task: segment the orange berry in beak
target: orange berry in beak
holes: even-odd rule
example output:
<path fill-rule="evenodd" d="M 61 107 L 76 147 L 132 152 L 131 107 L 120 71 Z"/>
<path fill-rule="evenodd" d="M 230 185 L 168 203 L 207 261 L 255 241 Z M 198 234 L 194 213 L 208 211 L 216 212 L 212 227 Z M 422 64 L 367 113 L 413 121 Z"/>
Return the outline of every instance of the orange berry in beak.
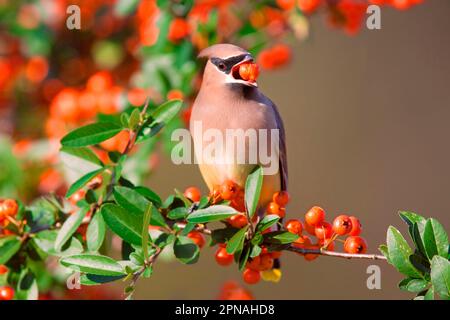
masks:
<path fill-rule="evenodd" d="M 255 82 L 259 74 L 259 68 L 257 64 L 253 63 L 244 63 L 239 66 L 239 75 L 243 80 L 251 82 Z"/>

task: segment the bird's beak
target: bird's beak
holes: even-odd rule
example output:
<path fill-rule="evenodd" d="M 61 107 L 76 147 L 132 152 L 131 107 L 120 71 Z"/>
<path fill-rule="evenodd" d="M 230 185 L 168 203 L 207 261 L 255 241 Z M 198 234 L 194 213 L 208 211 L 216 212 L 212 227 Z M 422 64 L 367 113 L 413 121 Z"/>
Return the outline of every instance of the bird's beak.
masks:
<path fill-rule="evenodd" d="M 258 87 L 256 80 L 244 80 L 240 75 L 240 74 L 239 70 L 241 65 L 246 63 L 253 62 L 253 57 L 249 54 L 245 59 L 233 66 L 229 77 L 231 78 L 226 82 L 233 83 L 240 83 L 249 86 L 254 87 Z"/>

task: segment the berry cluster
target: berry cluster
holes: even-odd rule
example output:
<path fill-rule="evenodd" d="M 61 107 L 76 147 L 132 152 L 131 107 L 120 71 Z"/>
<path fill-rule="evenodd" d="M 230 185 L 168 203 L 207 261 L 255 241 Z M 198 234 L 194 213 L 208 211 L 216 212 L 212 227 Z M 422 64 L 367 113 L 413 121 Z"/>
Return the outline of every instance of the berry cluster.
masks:
<path fill-rule="evenodd" d="M 338 236 L 347 236 L 344 242 L 344 251 L 348 253 L 357 254 L 361 254 L 367 252 L 367 245 L 365 239 L 359 236 L 362 228 L 359 219 L 353 216 L 339 215 L 330 223 L 325 220 L 325 211 L 320 207 L 314 206 L 305 214 L 304 225 L 300 220 L 292 219 L 286 222 L 285 227 L 290 232 L 299 235 L 299 239 L 293 243 L 293 247 L 316 249 L 322 248 L 333 252 L 335 248 L 334 242 L 338 240 L 343 241 Z M 305 259 L 309 261 L 316 259 L 318 254 L 304 254 Z M 304 229 L 312 236 L 317 237 L 317 241 L 314 245 L 310 237 L 302 234 Z"/>
<path fill-rule="evenodd" d="M 14 290 L 12 287 L 8 286 L 0 286 L 0 301 L 3 300 L 12 300 L 14 296 Z M 0 277 L 5 276 L 8 272 L 9 271 L 7 267 L 3 265 L 0 265 Z"/>
<path fill-rule="evenodd" d="M 19 207 L 17 202 L 13 199 L 3 199 L 5 200 L 0 200 L 0 234 L 7 235 L 12 233 L 9 229 L 5 229 L 11 222 L 16 220 L 14 218 L 18 212 Z"/>

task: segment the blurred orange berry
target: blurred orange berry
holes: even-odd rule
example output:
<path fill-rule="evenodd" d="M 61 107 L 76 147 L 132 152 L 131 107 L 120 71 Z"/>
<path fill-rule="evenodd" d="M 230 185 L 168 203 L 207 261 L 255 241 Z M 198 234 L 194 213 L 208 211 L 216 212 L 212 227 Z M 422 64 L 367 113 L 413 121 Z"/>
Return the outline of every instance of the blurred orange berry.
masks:
<path fill-rule="evenodd" d="M 290 61 L 291 57 L 291 50 L 287 45 L 279 44 L 269 48 L 261 51 L 258 57 L 258 61 L 262 68 L 269 70 L 275 69 L 280 67 L 286 64 Z"/>
<path fill-rule="evenodd" d="M 148 96 L 146 90 L 145 90 L 141 88 L 134 88 L 130 90 L 129 90 L 127 94 L 128 101 L 134 106 L 142 106 L 145 102 Z"/>
<path fill-rule="evenodd" d="M 47 60 L 43 57 L 41 56 L 33 56 L 35 57 L 31 57 L 26 66 L 25 71 L 26 78 L 30 81 L 36 83 L 41 81 L 47 76 L 49 68 Z"/>
<path fill-rule="evenodd" d="M 298 0 L 297 3 L 298 6 L 301 11 L 305 13 L 310 14 L 314 12 L 321 4 L 322 0 Z"/>
<path fill-rule="evenodd" d="M 286 10 L 290 10 L 294 8 L 296 4 L 296 0 L 276 0 L 277 5 L 282 9 Z"/>
<path fill-rule="evenodd" d="M 167 99 L 170 100 L 183 100 L 184 96 L 182 92 L 183 91 L 181 91 L 177 89 L 171 89 L 167 94 Z"/>
<path fill-rule="evenodd" d="M 107 71 L 99 71 L 91 76 L 87 82 L 86 86 L 88 90 L 94 91 L 95 92 L 99 92 L 104 91 L 112 87 L 113 83 L 113 81 L 111 73 Z"/>
<path fill-rule="evenodd" d="M 184 19 L 180 18 L 175 18 L 171 23 L 169 29 L 168 35 L 168 39 L 173 42 L 176 42 L 182 39 L 188 35 L 190 30 L 189 24 Z"/>
<path fill-rule="evenodd" d="M 77 120 L 79 112 L 78 103 L 79 94 L 78 91 L 72 88 L 65 88 L 58 93 L 55 97 L 51 103 L 50 108 L 50 115 L 66 122 L 74 122 Z"/>
<path fill-rule="evenodd" d="M 120 133 L 113 137 L 107 140 L 100 143 L 101 147 L 108 151 L 112 151 L 123 152 L 125 149 L 128 143 L 130 135 L 128 130 L 124 130 L 120 132 Z"/>

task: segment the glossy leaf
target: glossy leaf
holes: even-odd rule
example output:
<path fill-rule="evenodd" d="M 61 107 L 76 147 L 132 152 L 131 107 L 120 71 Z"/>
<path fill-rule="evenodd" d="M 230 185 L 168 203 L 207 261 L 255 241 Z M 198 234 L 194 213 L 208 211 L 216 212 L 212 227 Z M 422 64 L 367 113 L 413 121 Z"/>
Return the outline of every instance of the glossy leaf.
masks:
<path fill-rule="evenodd" d="M 109 257 L 100 255 L 88 254 L 81 254 L 79 255 L 68 256 L 61 259 L 60 262 L 62 265 L 77 271 L 83 272 L 96 275 L 111 276 L 119 276 L 125 274 L 124 270 L 120 264 L 113 259 Z"/>
<path fill-rule="evenodd" d="M 174 248 L 174 253 L 177 259 L 181 262 L 185 264 L 192 264 L 198 261 L 199 255 L 199 248 L 190 238 L 183 236 L 179 236 L 175 239 L 173 250 Z"/>
<path fill-rule="evenodd" d="M 247 230 L 248 230 L 248 226 L 245 226 L 235 233 L 232 237 L 228 242 L 226 248 L 227 253 L 229 254 L 233 254 L 238 251 L 242 250 Z"/>
<path fill-rule="evenodd" d="M 431 262 L 431 279 L 435 292 L 443 299 L 450 300 L 450 261 L 440 256 L 434 256 Z"/>
<path fill-rule="evenodd" d="M 84 175 L 77 180 L 71 185 L 66 194 L 66 198 L 71 196 L 80 189 L 82 188 L 91 180 L 104 170 L 104 168 L 100 168 L 100 169 L 92 171 Z"/>
<path fill-rule="evenodd" d="M 106 231 L 106 225 L 102 216 L 100 213 L 96 213 L 92 218 L 88 226 L 86 234 L 86 239 L 88 250 L 94 252 L 98 251 L 103 243 L 105 237 Z"/>
<path fill-rule="evenodd" d="M 101 209 L 101 213 L 103 217 L 105 222 L 112 231 L 128 243 L 137 245 L 141 245 L 142 237 L 141 239 L 142 225 L 142 217 L 131 214 L 126 210 L 114 204 L 104 204 Z"/>
<path fill-rule="evenodd" d="M 15 255 L 19 250 L 21 246 L 21 244 L 20 239 L 16 236 L 10 235 L 12 236 L 7 236 L 0 238 L 0 265 L 4 264 L 9 261 L 9 259 Z"/>
<path fill-rule="evenodd" d="M 447 257 L 448 250 L 449 244 L 447 233 L 443 227 L 436 219 L 431 218 L 427 220 L 423 234 L 423 239 L 426 252 L 427 255 L 430 260 L 436 255 L 443 257 Z"/>
<path fill-rule="evenodd" d="M 263 171 L 262 167 L 258 166 L 252 173 L 248 175 L 245 186 L 245 203 L 247 211 L 251 218 L 255 214 L 260 196 L 263 180 Z"/>
<path fill-rule="evenodd" d="M 65 221 L 58 233 L 57 238 L 56 236 L 54 247 L 56 251 L 60 251 L 66 243 L 72 236 L 81 224 L 83 219 L 86 215 L 89 209 L 89 208 L 85 207 L 78 210 L 71 214 L 69 218 Z"/>
<path fill-rule="evenodd" d="M 215 205 L 204 209 L 200 209 L 195 211 L 188 216 L 187 219 L 188 222 L 199 223 L 204 223 L 221 220 L 232 216 L 238 213 L 234 208 L 228 206 L 220 205 Z"/>
<path fill-rule="evenodd" d="M 97 123 L 89 124 L 85 126 L 78 128 L 73 131 L 69 133 L 61 139 L 62 146 L 67 147 L 80 147 L 92 145 L 97 144 L 104 141 L 109 139 L 118 134 L 123 128 L 117 124 L 110 122 L 99 122 Z"/>

